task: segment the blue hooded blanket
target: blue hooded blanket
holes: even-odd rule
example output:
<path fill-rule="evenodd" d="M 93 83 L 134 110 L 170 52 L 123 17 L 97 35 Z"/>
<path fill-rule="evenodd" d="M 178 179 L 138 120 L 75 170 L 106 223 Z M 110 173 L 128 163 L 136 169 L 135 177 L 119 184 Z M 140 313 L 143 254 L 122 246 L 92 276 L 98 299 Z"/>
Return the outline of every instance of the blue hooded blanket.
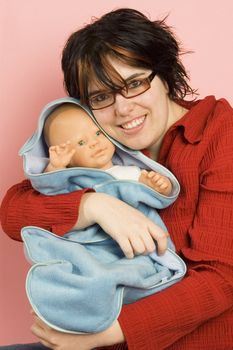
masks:
<path fill-rule="evenodd" d="M 169 239 L 169 248 L 164 255 L 159 256 L 154 252 L 147 256 L 137 256 L 132 259 L 126 259 L 118 244 L 97 224 L 84 229 L 71 231 L 61 237 L 38 227 L 32 226 L 24 227 L 21 232 L 24 243 L 25 253 L 32 266 L 27 275 L 26 288 L 27 295 L 32 307 L 39 317 L 50 326 L 61 331 L 73 333 L 80 333 L 99 332 L 109 327 L 118 316 L 123 304 L 130 303 L 164 289 L 179 281 L 185 275 L 186 267 L 183 261 L 175 252 L 174 246 Z M 48 173 L 42 173 L 48 162 L 48 149 L 43 136 L 43 128 L 45 120 L 53 110 L 64 103 L 72 103 L 84 109 L 89 115 L 96 122 L 89 110 L 81 106 L 79 102 L 72 98 L 66 97 L 51 102 L 43 109 L 39 119 L 37 130 L 21 149 L 19 154 L 23 156 L 25 174 L 30 180 L 34 188 L 43 194 L 52 195 L 67 193 L 89 187 L 93 188 L 97 192 L 104 192 L 120 199 L 139 210 L 166 231 L 166 228 L 155 209 L 165 208 L 175 201 L 179 192 L 179 185 L 174 175 L 161 165 L 150 159 L 138 151 L 131 150 L 110 138 L 117 148 L 113 158 L 113 165 L 135 165 L 143 169 L 154 170 L 170 178 L 173 186 L 172 192 L 168 197 L 153 190 L 149 187 L 134 180 L 118 180 L 108 173 L 102 170 L 81 167 L 69 168 Z"/>

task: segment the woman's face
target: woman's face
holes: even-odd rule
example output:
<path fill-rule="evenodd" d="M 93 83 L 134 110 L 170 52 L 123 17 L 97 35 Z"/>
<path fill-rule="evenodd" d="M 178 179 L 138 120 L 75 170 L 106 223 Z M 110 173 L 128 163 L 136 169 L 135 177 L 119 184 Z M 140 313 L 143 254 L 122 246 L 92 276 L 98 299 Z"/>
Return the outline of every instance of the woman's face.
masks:
<path fill-rule="evenodd" d="M 148 148 L 153 145 L 160 144 L 164 135 L 167 130 L 178 118 L 178 110 L 179 106 L 169 99 L 166 85 L 162 81 L 158 76 L 155 76 L 151 83 L 151 88 L 142 94 L 129 99 L 127 99 L 118 93 L 116 94 L 115 103 L 108 107 L 98 110 L 92 110 L 98 122 L 109 135 L 123 144 L 133 149 L 138 150 Z M 132 67 L 112 58 L 110 60 L 112 65 L 124 80 L 130 81 L 130 77 L 136 74 L 140 74 L 140 78 L 145 78 L 149 76 L 152 71 L 142 68 Z M 91 82 L 89 89 L 89 94 L 93 91 L 98 91 L 99 86 Z"/>

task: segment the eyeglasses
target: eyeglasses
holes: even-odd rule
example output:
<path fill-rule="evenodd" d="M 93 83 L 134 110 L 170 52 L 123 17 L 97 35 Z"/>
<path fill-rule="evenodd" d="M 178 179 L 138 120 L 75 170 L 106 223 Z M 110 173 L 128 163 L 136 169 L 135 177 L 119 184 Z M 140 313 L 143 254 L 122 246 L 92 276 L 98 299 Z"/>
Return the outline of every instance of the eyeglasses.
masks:
<path fill-rule="evenodd" d="M 151 83 L 156 74 L 154 71 L 147 77 L 142 79 L 136 78 L 138 79 L 133 79 L 133 80 L 126 84 L 123 88 L 117 89 L 113 91 L 103 91 L 95 95 L 91 96 L 88 100 L 89 105 L 92 110 L 97 110 L 105 108 L 110 106 L 114 104 L 115 102 L 116 94 L 120 94 L 126 98 L 127 99 L 129 99 L 137 96 L 142 94 L 151 88 Z"/>

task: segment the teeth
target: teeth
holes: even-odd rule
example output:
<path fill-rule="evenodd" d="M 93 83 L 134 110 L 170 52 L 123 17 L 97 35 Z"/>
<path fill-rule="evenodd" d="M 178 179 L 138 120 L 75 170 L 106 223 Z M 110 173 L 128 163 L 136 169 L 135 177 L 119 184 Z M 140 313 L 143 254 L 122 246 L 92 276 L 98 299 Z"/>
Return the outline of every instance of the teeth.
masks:
<path fill-rule="evenodd" d="M 138 118 L 128 123 L 126 123 L 120 126 L 122 126 L 122 128 L 127 129 L 131 129 L 142 124 L 145 118 L 145 116 Z"/>

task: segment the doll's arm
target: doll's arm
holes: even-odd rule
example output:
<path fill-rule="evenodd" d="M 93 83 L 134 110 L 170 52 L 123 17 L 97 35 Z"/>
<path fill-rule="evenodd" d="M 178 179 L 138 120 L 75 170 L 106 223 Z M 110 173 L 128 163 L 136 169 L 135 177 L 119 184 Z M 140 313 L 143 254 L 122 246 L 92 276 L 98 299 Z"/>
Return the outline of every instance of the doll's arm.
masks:
<path fill-rule="evenodd" d="M 168 177 L 162 175 L 157 172 L 153 171 L 150 171 L 142 170 L 141 174 L 138 181 L 150 187 L 156 191 L 164 195 L 170 195 L 170 194 L 172 190 L 172 184 Z"/>

